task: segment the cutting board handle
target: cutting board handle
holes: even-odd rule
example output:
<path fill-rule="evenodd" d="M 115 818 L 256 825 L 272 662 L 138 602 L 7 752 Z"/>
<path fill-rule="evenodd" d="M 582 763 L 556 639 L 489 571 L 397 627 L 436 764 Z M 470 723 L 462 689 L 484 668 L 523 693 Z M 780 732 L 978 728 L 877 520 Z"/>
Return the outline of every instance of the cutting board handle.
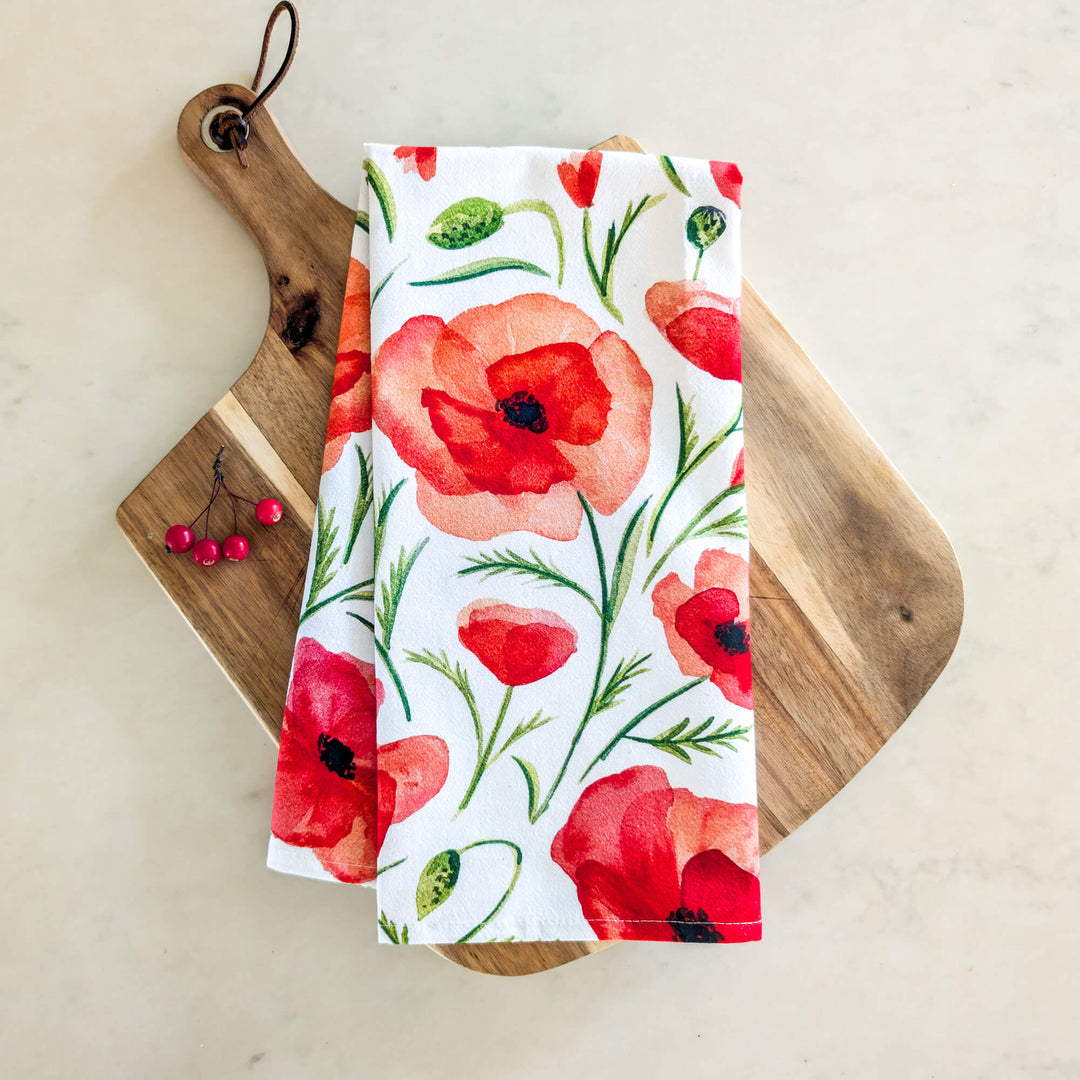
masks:
<path fill-rule="evenodd" d="M 256 97 L 250 89 L 236 84 L 222 84 L 205 89 L 189 101 L 180 114 L 177 135 L 182 154 L 193 171 L 224 204 L 250 234 L 266 263 L 271 297 L 270 327 L 294 354 L 310 344 L 322 345 L 332 358 L 337 340 L 316 341 L 340 318 L 355 213 L 323 190 L 299 161 L 271 113 L 264 107 L 252 117 L 246 154 L 249 166 L 243 169 L 234 153 L 211 150 L 202 139 L 203 118 L 215 107 L 232 106 L 245 110 Z M 332 281 L 326 277 L 330 267 L 334 272 Z"/>

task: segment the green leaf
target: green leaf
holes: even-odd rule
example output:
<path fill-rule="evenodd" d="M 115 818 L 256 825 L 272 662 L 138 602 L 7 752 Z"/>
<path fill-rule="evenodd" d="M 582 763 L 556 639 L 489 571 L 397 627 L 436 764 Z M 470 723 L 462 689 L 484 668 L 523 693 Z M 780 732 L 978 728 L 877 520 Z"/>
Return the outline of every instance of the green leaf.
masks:
<path fill-rule="evenodd" d="M 663 744 L 657 743 L 656 748 L 669 754 L 688 764 L 691 763 L 690 755 L 680 746 L 676 744 Z"/>
<path fill-rule="evenodd" d="M 378 926 L 383 930 L 389 940 L 394 944 L 402 944 L 403 942 L 399 936 L 397 928 L 394 922 L 387 917 L 384 912 L 380 911 L 378 922 Z M 407 933 L 406 931 L 405 943 L 407 943 Z"/>
<path fill-rule="evenodd" d="M 311 583 L 305 605 L 299 621 L 303 622 L 313 614 L 322 604 L 317 603 L 319 595 L 330 583 L 337 574 L 331 567 L 340 549 L 333 546 L 339 530 L 333 523 L 335 508 L 326 513 L 324 502 L 320 499 L 317 505 L 316 548 Z"/>
<path fill-rule="evenodd" d="M 348 564 L 360 532 L 361 527 L 372 507 L 373 498 L 371 464 L 370 456 L 365 456 L 359 445 L 355 447 L 360 466 L 360 474 L 357 494 L 350 523 L 349 536 L 343 559 L 343 564 Z"/>
<path fill-rule="evenodd" d="M 407 481 L 403 479 L 393 486 L 387 495 L 384 489 L 380 500 L 376 505 L 373 535 L 373 565 L 378 568 L 384 544 L 389 513 L 392 503 Z"/>
<path fill-rule="evenodd" d="M 383 603 L 376 613 L 376 617 L 382 631 L 383 644 L 389 649 L 390 641 L 397 612 L 407 579 L 418 557 L 431 538 L 425 536 L 406 554 L 404 547 L 401 548 L 398 562 L 391 562 L 386 580 L 381 583 Z"/>
<path fill-rule="evenodd" d="M 677 475 L 682 473 L 699 441 L 699 437 L 696 430 L 696 415 L 692 407 L 693 399 L 683 399 L 680 386 L 676 385 L 676 391 L 679 419 L 679 429 L 680 439 L 678 463 L 676 473 Z"/>
<path fill-rule="evenodd" d="M 629 660 L 622 659 L 618 662 L 607 683 L 598 696 L 592 711 L 594 715 L 618 706 L 622 700 L 622 695 L 628 690 L 634 678 L 650 670 L 644 665 L 651 657 L 651 653 L 640 657 L 636 655 Z"/>
<path fill-rule="evenodd" d="M 402 259 L 399 263 L 390 270 L 381 280 L 372 292 L 371 295 L 369 306 L 373 306 L 378 297 L 396 272 L 404 263 L 407 259 Z"/>
<path fill-rule="evenodd" d="M 746 742 L 751 727 L 734 727 L 731 719 L 715 727 L 715 717 L 710 716 L 707 720 L 688 730 L 690 723 L 689 717 L 651 739 L 627 734 L 624 738 L 645 745 L 649 745 L 688 764 L 692 761 L 689 750 L 709 756 L 718 756 L 718 748 L 734 752 L 738 749 L 736 742 Z"/>
<path fill-rule="evenodd" d="M 461 861 L 459 851 L 450 849 L 437 854 L 429 861 L 422 871 L 418 882 L 416 894 L 416 903 L 418 918 L 422 920 L 450 897 L 459 877 Z"/>
<path fill-rule="evenodd" d="M 378 166 L 372 159 L 368 158 L 363 162 L 363 167 L 367 175 L 367 179 L 379 204 L 389 240 L 393 240 L 396 224 L 396 209 L 393 195 L 389 184 L 384 174 Z"/>
<path fill-rule="evenodd" d="M 543 585 L 567 588 L 577 593 L 587 601 L 598 616 L 602 617 L 601 609 L 591 594 L 552 563 L 547 563 L 531 548 L 528 558 L 510 550 L 503 552 L 496 550 L 489 554 L 481 554 L 477 556 L 466 556 L 466 560 L 470 565 L 458 571 L 459 577 L 482 573 L 484 581 L 491 576 L 504 573 L 516 576 L 531 576 Z"/>
<path fill-rule="evenodd" d="M 540 797 L 540 783 L 536 769 L 531 763 L 517 756 L 513 756 L 513 760 L 517 763 L 524 776 L 527 787 L 528 797 L 528 815 L 531 822 L 535 820 Z"/>
<path fill-rule="evenodd" d="M 681 733 L 689 724 L 688 718 L 679 722 L 660 734 L 656 738 L 660 740 L 665 740 L 673 738 Z"/>
<path fill-rule="evenodd" d="M 515 742 L 552 721 L 555 717 L 544 716 L 542 711 L 538 711 L 530 719 L 519 722 L 501 747 L 491 759 L 491 764 Z"/>
<path fill-rule="evenodd" d="M 354 612 L 345 612 L 348 616 L 352 617 L 361 623 L 374 635 L 375 629 L 372 622 L 366 618 Z"/>
<path fill-rule="evenodd" d="M 504 209 L 493 201 L 479 197 L 469 197 L 453 204 L 441 212 L 432 223 L 426 237 L 429 243 L 445 250 L 459 250 L 476 244 L 490 237 L 502 227 L 504 220 Z"/>
<path fill-rule="evenodd" d="M 633 573 L 634 564 L 644 525 L 644 515 L 649 499 L 646 499 L 630 519 L 624 531 L 613 570 L 610 597 L 610 620 L 614 621 L 618 614 L 628 592 Z"/>
<path fill-rule="evenodd" d="M 721 518 L 701 526 L 692 533 L 695 538 L 724 536 L 735 535 L 742 536 L 741 528 L 748 524 L 748 520 L 744 512 L 740 509 Z M 729 489 L 733 492 L 737 489 Z"/>
<path fill-rule="evenodd" d="M 653 702 L 634 716 L 612 737 L 582 773 L 581 780 L 583 781 L 596 765 L 605 760 L 623 739 L 634 738 L 630 733 L 645 719 L 678 697 L 705 682 L 710 677 L 706 675 L 696 678 Z"/>
<path fill-rule="evenodd" d="M 355 218 L 355 226 L 366 232 L 370 232 L 370 223 L 369 214 L 365 211 L 357 211 Z"/>
<path fill-rule="evenodd" d="M 546 277 L 552 276 L 540 267 L 524 260 L 507 257 L 492 257 L 467 264 L 430 279 L 410 282 L 411 286 L 432 286 L 460 282 L 496 272 L 508 270 L 518 270 Z"/>
<path fill-rule="evenodd" d="M 443 676 L 455 686 L 464 699 L 472 720 L 478 745 L 482 744 L 484 736 L 475 695 L 471 687 L 467 671 L 457 661 L 452 668 L 444 651 L 436 654 L 425 648 L 421 653 L 406 650 L 406 659 L 411 662 L 425 665 Z"/>
<path fill-rule="evenodd" d="M 670 157 L 661 155 L 657 157 L 665 174 L 674 187 L 682 194 L 689 197 L 691 193 L 687 188 L 679 176 Z"/>
<path fill-rule="evenodd" d="M 721 446 L 732 433 L 739 429 L 742 415 L 742 404 L 740 403 L 733 418 L 700 449 L 695 453 L 699 440 L 692 403 L 693 399 L 684 400 L 680 389 L 677 385 L 676 394 L 678 407 L 680 443 L 678 464 L 675 476 L 661 497 L 652 516 L 648 533 L 647 553 L 651 555 L 661 519 L 676 490 L 705 460 Z M 685 534 L 671 547 L 646 580 L 643 587 L 643 592 L 660 567 L 673 550 L 687 538 L 690 532 L 684 530 Z M 704 514 L 696 518 L 691 529 L 703 520 Z"/>

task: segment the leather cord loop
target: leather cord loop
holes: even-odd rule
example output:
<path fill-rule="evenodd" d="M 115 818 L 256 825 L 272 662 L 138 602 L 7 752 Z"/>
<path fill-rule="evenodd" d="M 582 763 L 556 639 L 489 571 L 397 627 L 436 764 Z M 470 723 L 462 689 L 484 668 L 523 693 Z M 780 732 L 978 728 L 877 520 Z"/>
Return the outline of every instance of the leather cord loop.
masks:
<path fill-rule="evenodd" d="M 211 123 L 209 133 L 214 142 L 223 149 L 230 147 L 235 151 L 242 169 L 248 167 L 245 151 L 248 143 L 249 127 L 252 118 L 280 85 L 292 64 L 298 47 L 299 25 L 298 15 L 294 4 L 286 0 L 281 0 L 271 12 L 265 30 L 258 64 L 251 88 L 257 95 L 254 101 L 243 111 L 231 110 L 220 113 Z M 290 21 L 290 35 L 282 63 L 275 75 L 260 93 L 259 88 L 265 68 L 273 30 L 278 18 L 284 12 L 288 14 Z"/>

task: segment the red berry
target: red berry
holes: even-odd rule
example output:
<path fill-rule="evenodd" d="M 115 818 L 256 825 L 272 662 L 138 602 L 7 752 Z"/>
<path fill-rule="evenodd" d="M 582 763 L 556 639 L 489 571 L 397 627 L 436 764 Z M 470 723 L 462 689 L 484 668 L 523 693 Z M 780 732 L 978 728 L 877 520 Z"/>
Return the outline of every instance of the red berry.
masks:
<path fill-rule="evenodd" d="M 277 500 L 269 498 L 265 498 L 258 502 L 255 512 L 258 521 L 264 525 L 270 525 L 279 522 L 283 515 L 283 507 Z"/>
<path fill-rule="evenodd" d="M 171 553 L 185 553 L 191 549 L 195 541 L 195 535 L 191 528 L 183 525 L 174 525 L 167 530 L 165 536 L 165 548 Z"/>
<path fill-rule="evenodd" d="M 249 544 L 247 538 L 239 534 L 233 534 L 225 538 L 222 546 L 222 550 L 225 558 L 232 561 L 241 561 L 245 559 L 249 552 Z"/>
<path fill-rule="evenodd" d="M 197 564 L 208 567 L 216 564 L 221 556 L 221 547 L 216 540 L 205 538 L 196 542 L 192 550 L 192 557 Z"/>

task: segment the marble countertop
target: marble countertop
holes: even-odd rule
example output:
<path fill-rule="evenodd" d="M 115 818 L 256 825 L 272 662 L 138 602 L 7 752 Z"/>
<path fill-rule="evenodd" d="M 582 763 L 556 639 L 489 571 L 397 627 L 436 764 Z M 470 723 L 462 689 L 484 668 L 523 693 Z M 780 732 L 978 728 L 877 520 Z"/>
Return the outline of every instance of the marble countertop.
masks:
<path fill-rule="evenodd" d="M 356 200 L 359 142 L 589 144 L 623 131 L 654 150 L 737 160 L 745 173 L 745 271 L 940 520 L 958 550 L 967 589 L 967 621 L 952 663 L 900 732 L 851 785 L 764 861 L 765 941 L 724 950 L 621 946 L 549 974 L 513 981 L 478 977 L 425 950 L 377 947 L 371 893 L 276 876 L 263 868 L 275 759 L 273 746 L 122 538 L 114 507 L 246 366 L 266 325 L 266 281 L 255 247 L 181 162 L 173 132 L 180 107 L 207 84 L 250 79 L 269 0 L 159 7 L 127 0 L 42 5 L 6 5 L 0 17 L 0 222 L 0 466 L 7 520 L 0 539 L 3 712 L 0 722 L 0 842 L 8 864 L 0 894 L 0 1047 L 7 1076 L 538 1078 L 552 1077 L 1043 1078 L 1080 1076 L 1077 804 L 1080 530 L 1080 181 L 1077 11 L 1058 2 L 933 4 L 613 2 L 302 2 L 301 53 L 272 107 L 312 174 L 345 203 Z"/>

